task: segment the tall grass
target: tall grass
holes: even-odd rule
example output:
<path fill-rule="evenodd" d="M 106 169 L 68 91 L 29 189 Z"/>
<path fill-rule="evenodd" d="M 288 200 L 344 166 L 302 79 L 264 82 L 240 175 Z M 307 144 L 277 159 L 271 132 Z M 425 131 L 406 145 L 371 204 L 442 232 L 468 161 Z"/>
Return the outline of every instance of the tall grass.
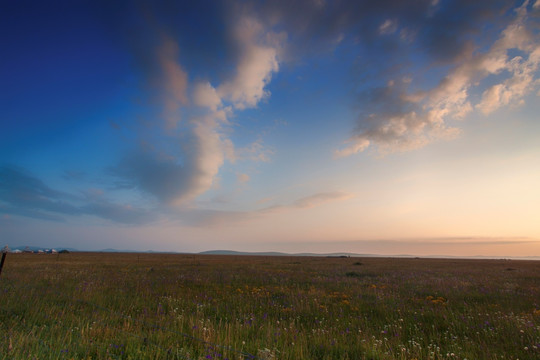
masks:
<path fill-rule="evenodd" d="M 348 359 L 540 359 L 540 262 L 529 261 L 284 257 L 214 256 L 193 255 L 72 253 L 55 255 L 9 254 L 0 281 L 0 358 L 13 359 Z"/>

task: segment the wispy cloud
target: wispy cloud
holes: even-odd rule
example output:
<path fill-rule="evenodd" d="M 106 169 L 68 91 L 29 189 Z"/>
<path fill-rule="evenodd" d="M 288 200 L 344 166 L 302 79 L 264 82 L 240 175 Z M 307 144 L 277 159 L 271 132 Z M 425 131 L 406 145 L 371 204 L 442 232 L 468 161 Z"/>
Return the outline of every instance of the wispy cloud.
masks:
<path fill-rule="evenodd" d="M 354 194 L 345 192 L 337 191 L 330 191 L 328 192 L 323 192 L 317 193 L 304 197 L 295 200 L 289 203 L 285 204 L 275 204 L 264 208 L 258 211 L 261 213 L 272 213 L 292 210 L 297 209 L 303 209 L 312 208 L 325 205 L 325 204 L 338 201 L 342 201 L 350 199 L 354 197 Z M 269 199 L 264 199 L 262 203 L 266 203 Z"/>
<path fill-rule="evenodd" d="M 51 221 L 64 221 L 70 217 L 93 216 L 121 224 L 140 225 L 161 221 L 195 227 L 214 227 L 225 226 L 262 217 L 272 213 L 312 208 L 332 202 L 346 200 L 352 198 L 353 194 L 337 191 L 316 193 L 296 200 L 284 205 L 276 205 L 259 210 L 238 211 L 206 209 L 194 207 L 169 207 L 165 204 L 155 207 L 142 207 L 127 203 L 121 203 L 110 200 L 102 189 L 90 188 L 83 192 L 75 194 L 58 191 L 48 186 L 41 180 L 20 167 L 4 165 L 0 167 L 0 210 L 5 214 L 17 215 Z M 179 190 L 176 183 L 169 186 L 163 179 L 172 179 L 189 187 L 185 181 L 191 177 L 183 174 L 185 168 L 177 166 L 166 157 L 160 157 L 155 153 L 138 153 L 132 160 L 135 163 L 127 165 L 127 169 L 136 173 L 125 174 L 127 178 L 138 180 L 132 186 L 144 186 L 144 191 L 149 192 L 164 200 L 175 199 L 177 191 L 185 195 L 185 191 Z M 238 180 L 242 182 L 250 181 L 246 174 L 238 174 Z M 122 171 L 121 165 L 113 171 Z"/>
<path fill-rule="evenodd" d="M 208 209 L 200 209 L 196 208 L 186 209 L 170 209 L 169 216 L 176 221 L 188 226 L 199 227 L 214 227 L 231 226 L 239 223 L 263 218 L 273 214 L 291 211 L 301 211 L 305 209 L 313 208 L 334 202 L 343 201 L 355 196 L 349 193 L 336 191 L 318 193 L 295 200 L 287 204 L 277 204 L 257 210 L 237 211 L 227 211 Z M 264 199 L 258 204 L 267 204 L 272 199 Z"/>
<path fill-rule="evenodd" d="M 55 190 L 49 187 L 40 180 L 27 173 L 24 169 L 15 166 L 3 165 L 0 169 L 0 199 L 7 204 L 7 208 L 16 213 L 23 214 L 38 218 L 54 219 L 59 220 L 58 214 L 66 214 L 79 215 L 83 212 L 71 203 L 74 197 L 66 193 Z M 50 215 L 52 213 L 57 215 Z"/>
<path fill-rule="evenodd" d="M 248 160 L 256 162 L 270 162 L 271 157 L 274 153 L 274 150 L 265 145 L 262 138 L 257 139 L 248 145 L 244 147 L 236 148 L 234 152 L 234 160 Z"/>
<path fill-rule="evenodd" d="M 239 223 L 251 220 L 259 217 L 261 215 L 254 212 L 246 211 L 217 210 L 211 209 L 204 209 L 193 208 L 189 209 L 172 209 L 169 215 L 172 222 L 176 222 L 185 226 L 200 228 L 218 228 L 237 225 Z"/>
<path fill-rule="evenodd" d="M 5 213 L 45 220 L 56 221 L 65 221 L 66 217 L 87 215 L 91 215 L 123 224 L 144 224 L 154 220 L 156 216 L 147 210 L 135 207 L 128 204 L 122 205 L 111 202 L 105 199 L 101 193 L 95 191 L 83 196 L 59 191 L 52 188 L 22 168 L 3 164 L 0 168 L 0 208 Z"/>
<path fill-rule="evenodd" d="M 319 193 L 298 199 L 291 204 L 295 207 L 302 208 L 310 208 L 322 205 L 331 202 L 345 200 L 352 198 L 353 196 L 352 194 L 338 191 L 334 191 L 332 192 L 327 192 Z"/>
<path fill-rule="evenodd" d="M 244 173 L 239 173 L 241 174 L 237 174 L 237 178 L 238 182 L 242 183 L 246 183 L 250 181 L 250 179 L 251 179 L 249 175 Z"/>

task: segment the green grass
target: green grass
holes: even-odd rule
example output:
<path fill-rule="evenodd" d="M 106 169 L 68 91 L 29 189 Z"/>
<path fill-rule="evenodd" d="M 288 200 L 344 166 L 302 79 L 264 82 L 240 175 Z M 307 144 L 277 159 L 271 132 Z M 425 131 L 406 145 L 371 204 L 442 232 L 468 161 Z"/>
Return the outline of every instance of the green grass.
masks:
<path fill-rule="evenodd" d="M 540 261 L 400 259 L 348 258 L 280 257 L 72 253 L 56 255 L 8 254 L 0 281 L 0 358 L 13 359 L 343 359 L 540 359 Z"/>

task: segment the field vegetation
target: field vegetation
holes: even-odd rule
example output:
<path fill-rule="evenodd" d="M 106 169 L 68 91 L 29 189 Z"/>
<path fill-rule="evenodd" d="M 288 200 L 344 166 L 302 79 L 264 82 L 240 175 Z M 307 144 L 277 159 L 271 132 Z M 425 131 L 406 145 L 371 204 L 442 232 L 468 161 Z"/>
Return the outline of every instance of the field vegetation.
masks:
<path fill-rule="evenodd" d="M 0 358 L 9 359 L 341 359 L 540 359 L 540 262 L 498 260 L 285 257 L 152 254 L 70 253 L 49 255 L 25 254 L 9 254 L 0 277 Z"/>

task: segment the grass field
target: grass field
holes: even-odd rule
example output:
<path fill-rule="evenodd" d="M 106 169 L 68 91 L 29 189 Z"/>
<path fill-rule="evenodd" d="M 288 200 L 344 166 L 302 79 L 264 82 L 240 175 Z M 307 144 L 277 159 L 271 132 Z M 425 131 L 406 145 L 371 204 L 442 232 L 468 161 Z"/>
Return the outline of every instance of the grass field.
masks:
<path fill-rule="evenodd" d="M 279 257 L 148 254 L 72 253 L 55 255 L 9 254 L 0 278 L 0 358 L 9 359 L 428 359 L 540 359 L 540 262 L 497 260 Z"/>

